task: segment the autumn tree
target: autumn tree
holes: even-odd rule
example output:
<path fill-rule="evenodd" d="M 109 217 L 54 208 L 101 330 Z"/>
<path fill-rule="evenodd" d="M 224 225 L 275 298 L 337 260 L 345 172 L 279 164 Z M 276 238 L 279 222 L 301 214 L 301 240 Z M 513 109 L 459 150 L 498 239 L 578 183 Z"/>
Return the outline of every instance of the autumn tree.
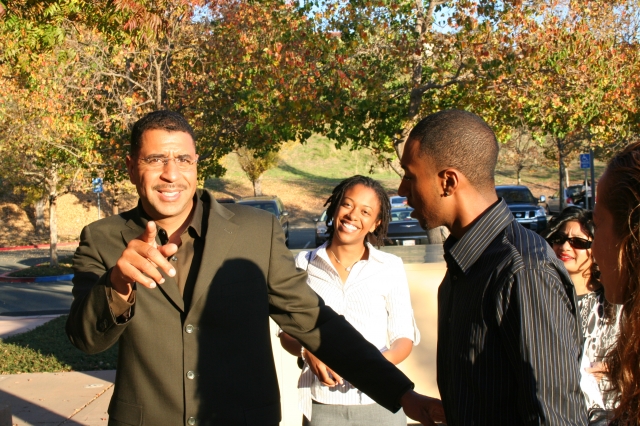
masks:
<path fill-rule="evenodd" d="M 245 147 L 241 147 L 235 152 L 238 156 L 238 160 L 241 168 L 247 177 L 252 183 L 254 192 L 254 196 L 262 196 L 261 180 L 264 173 L 278 164 L 279 160 L 278 152 L 272 151 L 265 154 L 259 155 L 253 150 Z"/>
<path fill-rule="evenodd" d="M 50 256 L 52 265 L 57 265 L 57 199 L 61 190 L 65 191 L 72 187 L 81 173 L 83 163 L 90 161 L 92 149 L 96 136 L 84 112 L 75 105 L 69 96 L 67 86 L 73 77 L 73 58 L 60 50 L 55 49 L 51 52 L 32 55 L 30 68 L 20 72 L 5 63 L 0 66 L 0 125 L 3 131 L 0 137 L 0 149 L 4 164 L 0 171 L 4 182 L 11 183 L 16 190 L 33 194 L 39 198 L 46 197 L 49 205 Z"/>
<path fill-rule="evenodd" d="M 624 13 L 626 9 L 637 10 L 634 2 L 583 2 L 553 1 L 544 5 L 533 19 L 522 20 L 523 25 L 516 27 L 508 25 L 509 20 L 496 24 L 496 31 L 512 35 L 512 43 L 493 43 L 483 52 L 494 65 L 490 79 L 479 82 L 475 96 L 491 103 L 495 112 L 488 118 L 504 127 L 513 126 L 522 120 L 538 139 L 549 139 L 558 165 L 561 195 L 566 182 L 566 159 L 592 144 L 605 145 L 618 138 L 627 136 L 637 130 L 632 118 L 637 112 L 637 82 L 638 58 L 637 33 L 629 35 L 629 29 L 638 27 L 632 22 L 637 18 L 635 13 Z"/>
<path fill-rule="evenodd" d="M 500 148 L 500 153 L 499 160 L 501 164 L 513 167 L 516 173 L 517 184 L 521 186 L 521 175 L 523 170 L 530 169 L 539 164 L 538 160 L 540 156 L 541 148 L 529 130 L 525 127 L 521 127 L 515 128 Z"/>
<path fill-rule="evenodd" d="M 177 83 L 188 77 L 192 61 L 199 56 L 198 52 L 205 33 L 202 24 L 194 21 L 194 12 L 206 2 L 197 0 L 166 1 L 122 0 L 113 8 L 111 2 L 97 1 L 104 11 L 93 17 L 83 17 L 82 22 L 89 31 L 78 31 L 68 36 L 68 41 L 79 53 L 77 69 L 85 77 L 77 82 L 76 89 L 85 102 L 85 108 L 92 112 L 92 124 L 103 138 L 96 150 L 95 173 L 104 179 L 107 186 L 112 190 L 114 214 L 118 212 L 119 199 L 123 186 L 121 182 L 128 179 L 124 160 L 128 152 L 128 140 L 132 124 L 147 113 L 161 109 L 177 110 L 193 119 L 189 93 L 183 93 Z M 203 169 L 207 165 L 208 155 L 201 155 Z M 203 133 L 203 128 L 196 128 L 197 133 Z"/>

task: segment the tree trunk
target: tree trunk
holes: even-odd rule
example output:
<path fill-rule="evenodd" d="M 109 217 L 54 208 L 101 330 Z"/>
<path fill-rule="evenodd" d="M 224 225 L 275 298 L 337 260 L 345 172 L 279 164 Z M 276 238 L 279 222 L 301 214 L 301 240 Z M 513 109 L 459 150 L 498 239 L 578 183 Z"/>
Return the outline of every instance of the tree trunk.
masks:
<path fill-rule="evenodd" d="M 564 181 L 564 163 L 563 158 L 560 154 L 559 159 L 559 212 L 563 212 L 562 211 L 565 207 L 566 200 L 565 199 L 564 188 L 565 190 Z"/>
<path fill-rule="evenodd" d="M 395 172 L 401 179 L 404 175 L 404 171 L 399 165 L 399 160 L 397 159 L 393 159 L 387 158 L 387 164 L 392 171 Z"/>
<path fill-rule="evenodd" d="M 118 184 L 115 184 L 114 187 L 112 201 L 112 212 L 114 216 L 119 214 L 120 195 L 120 189 Z"/>
<path fill-rule="evenodd" d="M 45 226 L 44 211 L 45 205 L 47 201 L 47 197 L 43 197 L 35 202 L 35 232 L 37 236 L 41 236 L 44 234 Z"/>
<path fill-rule="evenodd" d="M 253 184 L 254 192 L 254 196 L 261 196 L 263 195 L 261 185 L 261 176 L 252 182 Z"/>
<path fill-rule="evenodd" d="M 521 185 L 521 169 L 519 166 L 516 170 L 517 176 L 517 184 L 520 185 Z"/>
<path fill-rule="evenodd" d="M 565 183 L 565 187 L 569 187 L 570 185 L 570 177 L 568 168 L 565 165 L 564 169 L 565 173 L 564 172 Z"/>
<path fill-rule="evenodd" d="M 57 189 L 59 178 L 57 171 L 54 169 L 49 172 L 46 183 L 49 194 L 49 217 L 50 239 L 50 267 L 57 267 L 58 263 L 57 244 L 58 240 L 57 229 L 57 214 L 56 210 L 57 206 Z"/>

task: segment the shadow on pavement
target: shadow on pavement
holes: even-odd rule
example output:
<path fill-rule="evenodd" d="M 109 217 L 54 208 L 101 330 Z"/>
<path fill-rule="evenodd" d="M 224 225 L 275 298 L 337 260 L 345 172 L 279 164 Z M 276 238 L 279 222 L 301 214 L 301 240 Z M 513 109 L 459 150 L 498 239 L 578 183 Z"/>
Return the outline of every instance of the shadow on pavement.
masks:
<path fill-rule="evenodd" d="M 29 401 L 6 392 L 0 391 L 0 407 L 4 405 L 8 405 L 14 418 L 25 422 L 21 424 L 34 424 L 50 426 L 66 425 L 73 426 L 82 426 L 83 424 L 53 412 L 44 407 L 40 406 Z M 30 419 L 43 419 L 43 420 L 31 423 Z M 25 413 L 29 414 L 26 417 Z"/>

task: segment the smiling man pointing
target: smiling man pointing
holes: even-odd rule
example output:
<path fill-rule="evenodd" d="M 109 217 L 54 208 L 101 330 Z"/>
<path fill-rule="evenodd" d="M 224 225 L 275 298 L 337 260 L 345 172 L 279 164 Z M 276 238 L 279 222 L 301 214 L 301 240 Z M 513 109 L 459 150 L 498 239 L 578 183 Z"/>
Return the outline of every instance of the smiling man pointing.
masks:
<path fill-rule="evenodd" d="M 296 268 L 278 220 L 268 212 L 237 204 L 221 206 L 207 190 L 196 189 L 198 158 L 192 128 L 180 114 L 160 110 L 144 117 L 133 126 L 127 169 L 140 198 L 136 209 L 95 222 L 84 228 L 74 259 L 73 300 L 66 331 L 73 344 L 87 353 L 100 352 L 119 342 L 119 353 L 115 387 L 109 410 L 109 425 L 277 425 L 280 420 L 280 401 L 269 332 L 269 316 L 322 360 L 386 408 L 397 411 L 402 406 L 407 414 L 427 424 L 443 417 L 440 402 L 412 392 L 413 384 L 343 319 L 326 306 L 306 284 L 306 273 Z"/>

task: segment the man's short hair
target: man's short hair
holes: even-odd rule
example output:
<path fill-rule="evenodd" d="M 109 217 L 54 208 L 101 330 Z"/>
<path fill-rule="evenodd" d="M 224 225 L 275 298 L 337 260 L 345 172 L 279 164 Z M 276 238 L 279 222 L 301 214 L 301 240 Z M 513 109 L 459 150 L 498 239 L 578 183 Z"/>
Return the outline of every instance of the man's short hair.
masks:
<path fill-rule="evenodd" d="M 421 120 L 411 131 L 408 140 L 415 140 L 420 142 L 420 153 L 434 160 L 437 168 L 442 169 L 451 167 L 459 170 L 470 182 L 476 189 L 486 189 L 495 187 L 494 174 L 498 156 L 499 148 L 495 135 L 491 129 L 482 118 L 470 112 L 459 110 L 445 110 L 430 115 Z"/>
<path fill-rule="evenodd" d="M 184 132 L 190 134 L 195 144 L 195 137 L 193 129 L 182 115 L 176 112 L 164 110 L 150 112 L 140 119 L 133 125 L 130 141 L 130 155 L 133 156 L 137 155 L 140 149 L 143 132 L 150 130 L 164 130 L 168 132 Z"/>

